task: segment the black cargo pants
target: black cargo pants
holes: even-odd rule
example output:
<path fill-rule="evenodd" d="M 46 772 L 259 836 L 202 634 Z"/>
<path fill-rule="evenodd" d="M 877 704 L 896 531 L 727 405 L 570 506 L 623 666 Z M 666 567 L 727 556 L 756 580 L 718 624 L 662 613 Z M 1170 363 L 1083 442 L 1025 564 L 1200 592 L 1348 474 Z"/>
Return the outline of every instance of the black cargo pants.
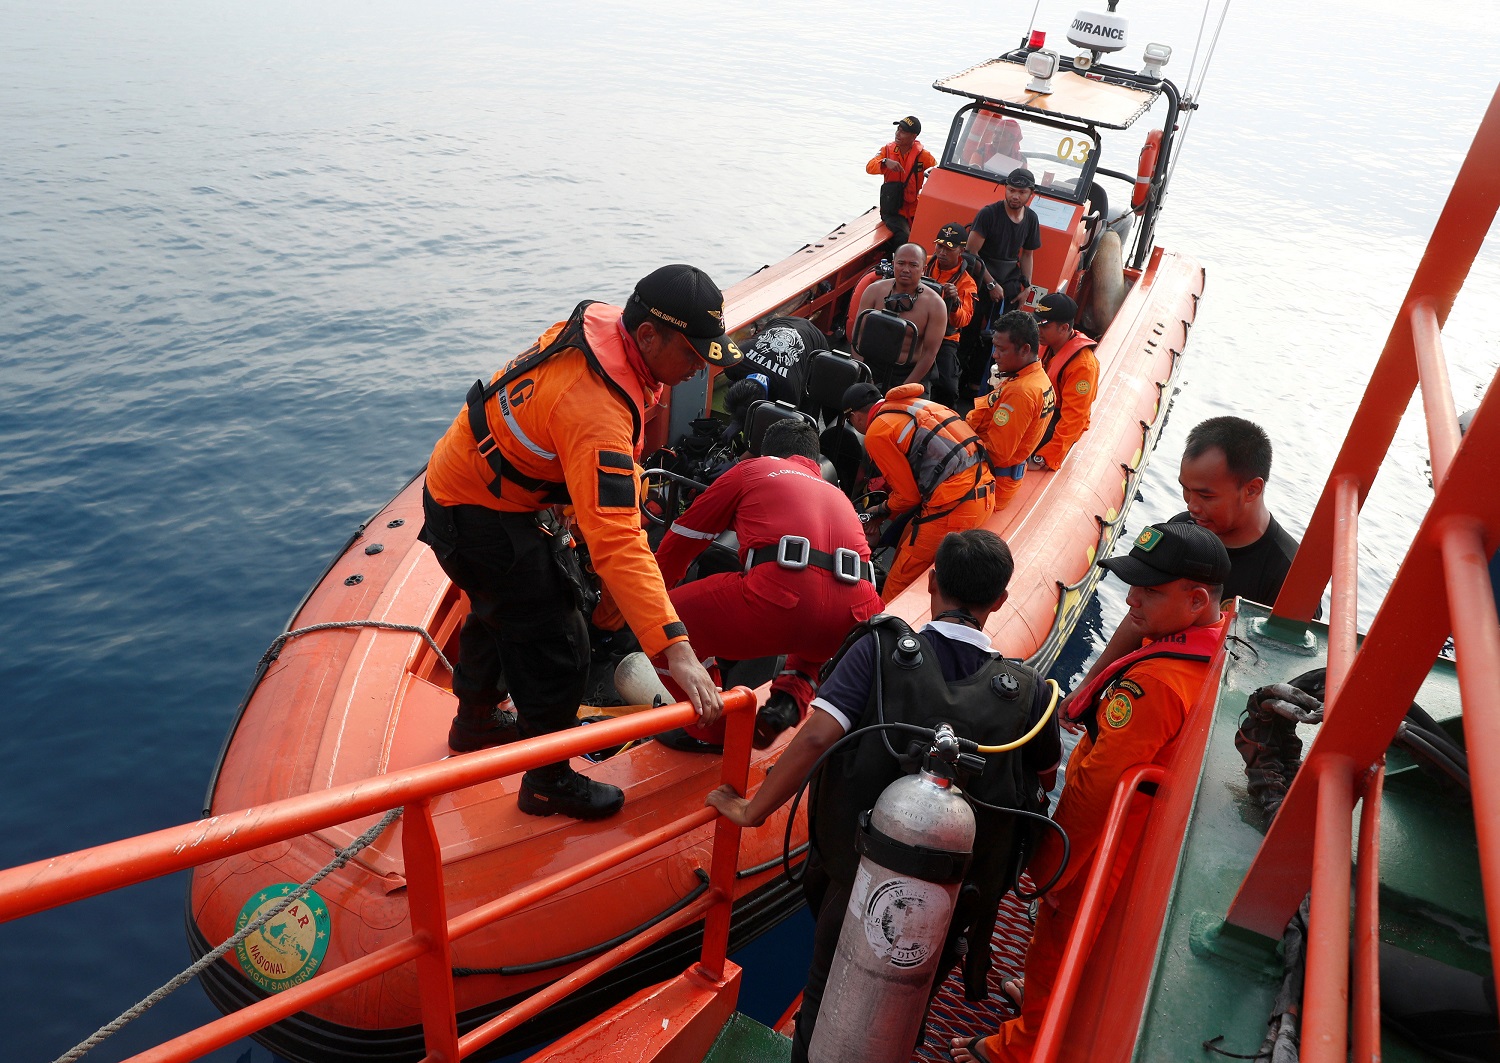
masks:
<path fill-rule="evenodd" d="M 531 513 L 506 513 L 475 505 L 441 506 L 423 489 L 425 525 L 419 537 L 431 546 L 444 572 L 470 598 L 471 610 L 461 629 L 459 655 L 453 675 L 453 690 L 462 702 L 494 706 L 509 693 L 516 706 L 521 734 L 530 737 L 575 726 L 577 709 L 585 691 L 591 651 L 586 622 L 553 557 L 551 544 Z"/>

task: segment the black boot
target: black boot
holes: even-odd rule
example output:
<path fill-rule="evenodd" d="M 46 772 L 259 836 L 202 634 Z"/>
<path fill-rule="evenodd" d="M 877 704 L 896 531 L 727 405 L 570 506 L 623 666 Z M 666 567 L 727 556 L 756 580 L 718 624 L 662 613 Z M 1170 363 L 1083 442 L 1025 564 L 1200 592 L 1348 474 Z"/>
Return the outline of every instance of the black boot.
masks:
<path fill-rule="evenodd" d="M 508 697 L 500 706 L 488 706 L 462 702 L 450 728 L 448 739 L 449 748 L 455 752 L 469 752 L 509 743 L 520 738 L 516 714 L 511 707 L 511 702 Z"/>
<path fill-rule="evenodd" d="M 583 820 L 601 819 L 613 815 L 623 807 L 624 795 L 620 788 L 595 781 L 575 771 L 566 763 L 548 765 L 523 774 L 517 805 L 523 813 L 539 816 L 561 814 Z"/>
<path fill-rule="evenodd" d="M 780 690 L 772 690 L 765 704 L 759 708 L 756 718 L 753 740 L 753 744 L 756 749 L 766 749 L 784 731 L 797 725 L 800 720 L 801 714 L 795 701 L 790 694 Z"/>

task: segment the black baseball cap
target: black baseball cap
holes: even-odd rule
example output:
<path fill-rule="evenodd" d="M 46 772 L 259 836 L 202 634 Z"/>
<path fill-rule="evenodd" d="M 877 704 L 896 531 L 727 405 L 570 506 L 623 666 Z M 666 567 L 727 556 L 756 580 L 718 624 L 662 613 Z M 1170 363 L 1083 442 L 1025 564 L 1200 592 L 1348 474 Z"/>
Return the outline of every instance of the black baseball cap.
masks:
<path fill-rule="evenodd" d="M 1031 170 L 1024 167 L 1017 167 L 1010 172 L 1005 181 L 1008 186 L 1023 189 L 1032 189 L 1035 185 L 1035 177 Z"/>
<path fill-rule="evenodd" d="M 869 382 L 860 382 L 852 385 L 844 392 L 841 402 L 841 408 L 845 411 L 858 411 L 870 406 L 884 398 L 884 394 L 878 386 Z"/>
<path fill-rule="evenodd" d="M 720 288 L 701 270 L 688 264 L 671 264 L 659 268 L 640 280 L 631 297 L 650 314 L 683 333 L 700 356 L 710 364 L 721 367 L 738 364 L 743 354 L 725 331 L 723 319 L 724 299 Z"/>
<path fill-rule="evenodd" d="M 1075 301 L 1063 293 L 1055 292 L 1042 297 L 1038 302 L 1034 316 L 1037 323 L 1055 323 L 1070 324 L 1076 319 L 1078 307 Z"/>
<path fill-rule="evenodd" d="M 904 131 L 908 131 L 915 135 L 920 134 L 922 126 L 920 120 L 915 116 L 908 115 L 892 124 Z"/>
<path fill-rule="evenodd" d="M 1128 554 L 1101 560 L 1097 563 L 1131 586 L 1153 587 L 1179 579 L 1186 579 L 1212 586 L 1223 584 L 1229 577 L 1231 564 L 1225 547 L 1214 533 L 1194 523 L 1165 523 L 1150 525 L 1136 537 Z"/>
<path fill-rule="evenodd" d="M 955 247 L 964 245 L 967 237 L 963 226 L 955 223 L 950 223 L 943 226 L 938 232 L 936 238 L 937 243 L 950 245 Z"/>

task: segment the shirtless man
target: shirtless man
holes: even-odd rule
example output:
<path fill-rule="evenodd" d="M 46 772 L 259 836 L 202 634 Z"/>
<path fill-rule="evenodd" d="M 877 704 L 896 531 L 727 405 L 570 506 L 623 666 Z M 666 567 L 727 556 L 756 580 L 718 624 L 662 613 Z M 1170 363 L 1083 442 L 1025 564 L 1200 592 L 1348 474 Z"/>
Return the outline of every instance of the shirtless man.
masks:
<path fill-rule="evenodd" d="M 909 373 L 901 380 L 875 381 L 887 388 L 897 383 L 922 383 L 932 370 L 947 329 L 948 309 L 941 296 L 922 282 L 927 255 L 920 245 L 908 243 L 898 248 L 893 260 L 894 278 L 874 282 L 865 289 L 859 304 L 859 313 L 883 307 L 915 325 L 917 333 L 916 350 L 902 349 L 900 364 L 892 377 L 902 368 L 910 367 Z"/>

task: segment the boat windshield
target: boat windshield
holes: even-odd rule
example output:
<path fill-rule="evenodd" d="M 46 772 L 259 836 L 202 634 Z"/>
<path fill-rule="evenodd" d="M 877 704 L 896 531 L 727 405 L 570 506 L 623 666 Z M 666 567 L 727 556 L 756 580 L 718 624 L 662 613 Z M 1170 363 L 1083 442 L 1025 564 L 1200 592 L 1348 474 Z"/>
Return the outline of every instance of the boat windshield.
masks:
<path fill-rule="evenodd" d="M 948 143 L 943 163 L 947 168 L 960 169 L 1001 183 L 1014 168 L 1024 167 L 1032 171 L 1038 191 L 1058 198 L 1081 201 L 1095 166 L 1096 139 L 1086 131 L 1069 129 L 976 107 L 962 114 Z"/>

